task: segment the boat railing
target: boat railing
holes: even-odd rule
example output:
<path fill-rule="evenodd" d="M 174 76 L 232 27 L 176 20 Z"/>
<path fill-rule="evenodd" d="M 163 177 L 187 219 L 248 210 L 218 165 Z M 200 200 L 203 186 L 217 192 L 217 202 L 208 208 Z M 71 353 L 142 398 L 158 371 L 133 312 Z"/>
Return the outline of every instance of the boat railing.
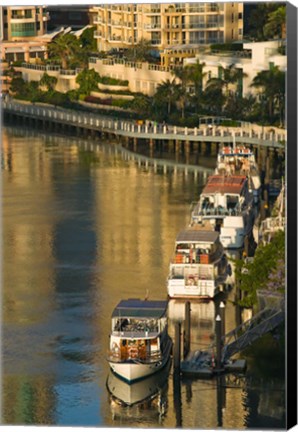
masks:
<path fill-rule="evenodd" d="M 237 207 L 227 209 L 227 208 L 220 206 L 216 206 L 218 207 L 211 207 L 199 208 L 196 214 L 194 215 L 203 216 L 240 216 L 242 212 L 242 210 L 239 206 L 235 206 Z"/>
<path fill-rule="evenodd" d="M 215 252 L 209 253 L 195 253 L 194 251 L 184 252 L 177 251 L 174 256 L 171 260 L 170 263 L 179 265 L 180 264 L 187 264 L 199 266 L 202 265 L 211 264 L 215 262 L 219 257 L 220 253 L 217 249 Z"/>
<path fill-rule="evenodd" d="M 145 346 L 140 347 L 136 346 L 126 347 L 121 347 L 116 346 L 108 351 L 108 359 L 115 362 L 120 362 L 128 360 L 133 360 L 137 362 L 156 362 L 162 358 L 162 353 L 159 349 L 149 352 L 147 351 Z"/>

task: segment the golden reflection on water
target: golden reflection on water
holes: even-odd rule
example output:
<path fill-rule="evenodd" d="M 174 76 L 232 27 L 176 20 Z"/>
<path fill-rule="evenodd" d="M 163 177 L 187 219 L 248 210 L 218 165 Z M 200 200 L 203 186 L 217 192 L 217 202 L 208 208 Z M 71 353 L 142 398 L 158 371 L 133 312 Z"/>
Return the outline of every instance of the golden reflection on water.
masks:
<path fill-rule="evenodd" d="M 111 145 L 94 147 L 92 143 L 81 143 L 71 138 L 15 132 L 4 128 L 2 144 L 3 192 L 3 346 L 4 353 L 2 389 L 2 423 L 7 424 L 41 424 L 157 427 L 212 428 L 222 426 L 228 428 L 244 428 L 247 409 L 244 403 L 244 389 L 225 389 L 225 408 L 218 410 L 218 399 L 222 404 L 222 395 L 218 393 L 216 382 L 197 380 L 190 384 L 182 382 L 179 395 L 170 374 L 166 390 L 148 406 L 131 410 L 112 403 L 105 386 L 109 370 L 105 357 L 107 351 L 111 312 L 121 298 L 149 296 L 153 299 L 166 298 L 166 278 L 176 235 L 189 222 L 189 203 L 198 197 L 204 181 L 202 174 L 196 180 L 193 175 L 180 172 L 164 174 L 140 167 L 133 161 L 124 161 Z M 192 304 L 192 350 L 209 345 L 214 335 L 215 306 L 213 302 Z M 169 332 L 173 335 L 175 321 L 180 320 L 184 312 L 184 304 L 169 302 Z M 235 310 L 228 301 L 226 311 L 226 331 L 235 327 Z"/>

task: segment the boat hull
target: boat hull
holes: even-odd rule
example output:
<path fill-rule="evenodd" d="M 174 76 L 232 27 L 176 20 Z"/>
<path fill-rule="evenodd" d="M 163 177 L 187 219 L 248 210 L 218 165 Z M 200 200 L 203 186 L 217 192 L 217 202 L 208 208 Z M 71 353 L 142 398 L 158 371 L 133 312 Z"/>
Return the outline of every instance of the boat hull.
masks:
<path fill-rule="evenodd" d="M 162 356 L 162 358 L 154 362 L 146 363 L 141 362 L 136 359 L 131 359 L 126 361 L 120 362 L 109 361 L 110 368 L 116 375 L 125 381 L 131 383 L 140 380 L 153 374 L 161 370 L 167 363 L 170 357 L 171 352 L 172 348 L 172 341 L 169 337 L 166 348 Z"/>

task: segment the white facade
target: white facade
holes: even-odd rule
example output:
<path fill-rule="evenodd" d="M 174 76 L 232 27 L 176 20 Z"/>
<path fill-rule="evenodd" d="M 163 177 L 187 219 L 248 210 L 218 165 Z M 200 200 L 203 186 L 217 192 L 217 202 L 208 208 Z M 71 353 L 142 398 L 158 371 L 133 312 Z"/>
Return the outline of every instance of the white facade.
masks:
<path fill-rule="evenodd" d="M 287 56 L 279 54 L 278 49 L 282 44 L 280 40 L 274 40 L 273 41 L 244 43 L 243 46 L 244 50 L 242 51 L 226 53 L 225 52 L 216 54 L 210 53 L 205 53 L 199 54 L 194 58 L 184 60 L 184 65 L 193 64 L 198 61 L 205 64 L 203 71 L 206 73 L 203 84 L 204 86 L 210 78 L 219 78 L 219 67 L 226 68 L 231 65 L 243 70 L 243 96 L 256 93 L 256 90 L 250 86 L 254 78 L 260 71 L 269 69 L 273 65 L 278 66 L 282 71 L 286 71 L 287 67 Z"/>

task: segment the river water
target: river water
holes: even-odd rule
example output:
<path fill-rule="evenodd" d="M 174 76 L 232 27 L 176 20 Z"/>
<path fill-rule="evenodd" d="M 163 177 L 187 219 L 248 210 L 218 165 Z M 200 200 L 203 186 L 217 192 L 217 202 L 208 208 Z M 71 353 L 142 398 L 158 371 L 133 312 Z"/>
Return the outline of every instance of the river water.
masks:
<path fill-rule="evenodd" d="M 207 175 L 148 169 L 124 158 L 113 143 L 95 143 L 74 138 L 43 134 L 19 128 L 3 128 L 2 133 L 2 221 L 3 225 L 2 356 L 2 424 L 118 427 L 185 428 L 283 428 L 285 424 L 285 399 L 283 371 L 249 362 L 246 376 L 230 376 L 219 382 L 215 380 L 182 380 L 180 384 L 174 383 L 172 369 L 163 371 L 161 375 L 129 388 L 110 374 L 106 359 L 111 312 L 120 299 L 134 297 L 166 298 L 166 276 L 176 234 L 189 223 L 189 204 L 198 198 Z M 192 307 L 192 349 L 207 347 L 214 335 L 215 302 L 194 303 Z M 175 322 L 184 316 L 184 303 L 172 300 L 169 305 L 169 331 L 173 335 Z M 230 300 L 234 298 L 232 291 L 226 303 L 226 331 L 236 326 L 236 311 Z M 118 394 L 124 399 L 152 396 L 143 403 L 129 408 L 114 401 Z M 106 385 L 108 376 L 112 396 Z M 207 163 L 214 166 L 215 158 Z"/>

